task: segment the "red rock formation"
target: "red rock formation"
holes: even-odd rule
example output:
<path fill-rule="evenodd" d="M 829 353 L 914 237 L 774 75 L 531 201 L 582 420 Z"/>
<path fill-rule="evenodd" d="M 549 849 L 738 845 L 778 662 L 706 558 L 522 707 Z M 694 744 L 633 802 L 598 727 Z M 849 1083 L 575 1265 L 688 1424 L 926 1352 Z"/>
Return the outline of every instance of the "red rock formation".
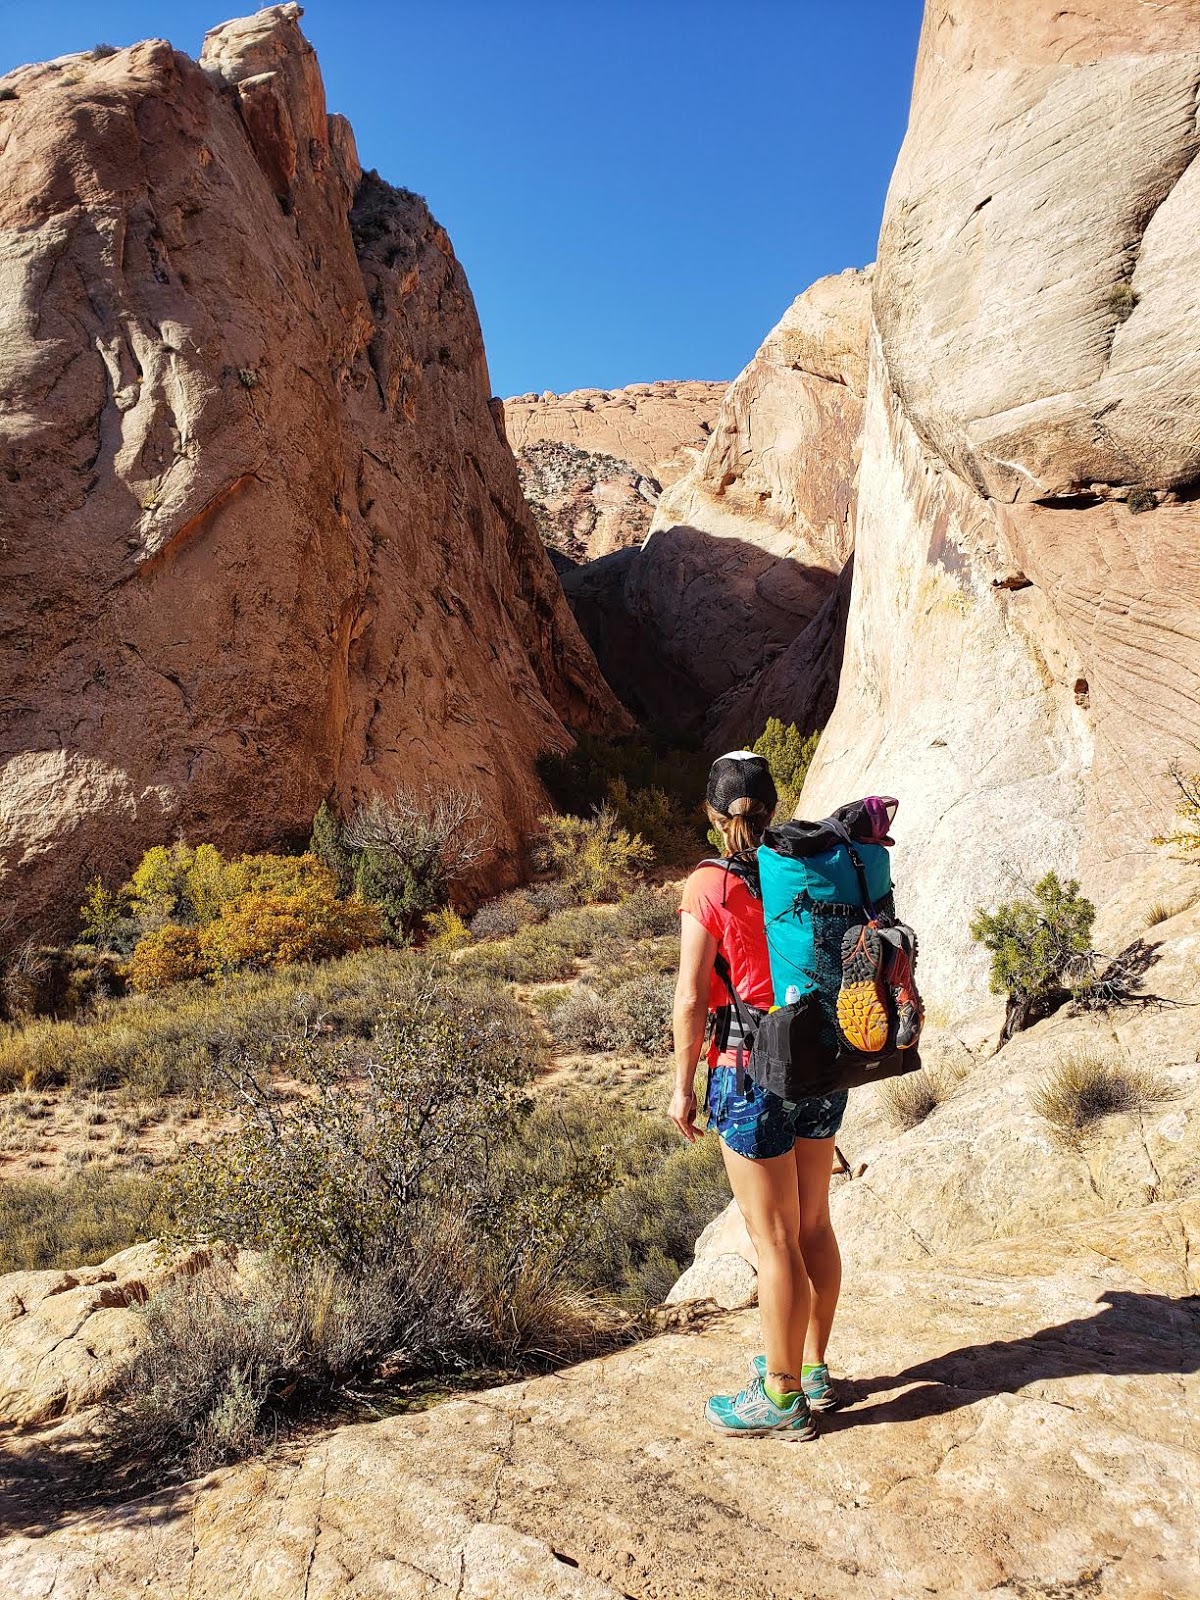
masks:
<path fill-rule="evenodd" d="M 563 395 L 526 395 L 502 402 L 508 437 L 515 450 L 525 492 L 546 546 L 574 562 L 588 562 L 645 540 L 660 493 L 693 466 L 706 444 L 727 385 L 701 382 L 638 384 L 617 391 L 583 390 Z"/>
<path fill-rule="evenodd" d="M 564 726 L 610 726 L 621 717 L 569 613 L 521 497 L 514 460 L 489 410 L 487 368 L 472 296 L 446 236 L 419 198 L 360 171 L 348 123 L 327 113 L 315 55 L 298 28 L 299 6 L 283 4 L 213 31 L 197 64 L 160 41 L 18 69 L 3 81 L 15 97 L 0 103 L 0 392 L 0 536 L 3 699 L 0 703 L 0 844 L 5 893 L 21 920 L 68 920 L 85 878 L 122 872 L 143 848 L 178 831 L 241 850 L 303 834 L 327 791 L 341 799 L 413 780 L 480 790 L 508 850 L 539 808 L 534 756 L 570 742 Z"/>

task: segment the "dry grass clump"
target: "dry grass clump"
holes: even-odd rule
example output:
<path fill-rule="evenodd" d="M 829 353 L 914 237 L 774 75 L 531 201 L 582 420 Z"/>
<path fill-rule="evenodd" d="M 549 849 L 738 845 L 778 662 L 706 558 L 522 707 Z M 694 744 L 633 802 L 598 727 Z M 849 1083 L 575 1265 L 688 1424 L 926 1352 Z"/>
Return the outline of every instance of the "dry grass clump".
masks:
<path fill-rule="evenodd" d="M 636 973 L 600 992 L 589 983 L 578 983 L 547 1016 L 547 1024 L 557 1045 L 578 1051 L 604 1051 L 627 1050 L 660 1058 L 670 1051 L 674 981 L 669 975 Z"/>
<path fill-rule="evenodd" d="M 47 1179 L 5 1180 L 0 1186 L 0 1272 L 74 1267 L 98 1262 L 136 1242 L 156 1237 L 167 1223 L 161 1185 L 151 1177 L 115 1172 L 90 1164 L 59 1182 Z"/>
<path fill-rule="evenodd" d="M 1092 1050 L 1079 1052 L 1064 1058 L 1030 1095 L 1033 1110 L 1066 1137 L 1074 1137 L 1095 1122 L 1113 1114 L 1141 1110 L 1174 1096 L 1173 1086 L 1162 1074 L 1150 1068 L 1134 1066 L 1122 1059 Z"/>
<path fill-rule="evenodd" d="M 525 983 L 548 982 L 573 976 L 580 960 L 589 955 L 610 926 L 610 918 L 602 912 L 583 908 L 560 912 L 543 923 L 523 926 L 507 941 L 483 946 L 466 952 L 460 964 L 461 969 L 479 973 L 498 980 Z"/>
<path fill-rule="evenodd" d="M 904 1132 L 916 1127 L 928 1117 L 940 1102 L 940 1096 L 934 1080 L 922 1069 L 912 1073 L 883 1080 L 877 1086 L 876 1091 L 883 1115 L 890 1125 Z"/>

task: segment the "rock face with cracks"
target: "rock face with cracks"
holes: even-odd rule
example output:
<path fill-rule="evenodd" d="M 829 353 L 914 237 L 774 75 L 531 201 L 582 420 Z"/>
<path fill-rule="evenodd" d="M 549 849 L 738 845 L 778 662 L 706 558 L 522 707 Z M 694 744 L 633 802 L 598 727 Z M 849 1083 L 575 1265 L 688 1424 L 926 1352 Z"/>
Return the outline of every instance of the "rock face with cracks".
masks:
<path fill-rule="evenodd" d="M 6 692 L 0 712 L 0 847 L 5 895 L 19 925 L 69 918 L 88 876 L 121 874 L 145 847 L 181 831 L 238 851 L 305 835 L 320 799 L 332 792 L 339 803 L 404 782 L 479 791 L 507 852 L 539 808 L 532 763 L 540 750 L 568 745 L 566 726 L 611 726 L 622 717 L 572 619 L 521 496 L 515 465 L 490 410 L 485 355 L 469 288 L 445 234 L 418 197 L 361 172 L 348 123 L 326 113 L 320 72 L 293 5 L 280 5 L 210 33 L 198 64 L 159 41 L 17 69 L 0 104 L 0 388 L 0 636 Z"/>
<path fill-rule="evenodd" d="M 1040 1 L 1010 8 L 931 1 L 926 12 L 909 128 L 889 192 L 878 252 L 859 476 L 856 543 L 838 700 L 802 798 L 811 816 L 865 789 L 901 796 L 896 866 L 906 915 L 920 928 L 926 986 L 952 1015 L 969 1011 L 986 959 L 967 937 L 969 911 L 1051 868 L 1080 876 L 1096 898 L 1135 873 L 1170 814 L 1169 761 L 1200 766 L 1200 512 L 1194 502 L 1196 447 L 1195 212 L 1200 4 L 1129 7 L 1105 0 L 1067 10 Z"/>
<path fill-rule="evenodd" d="M 517 458 L 522 485 L 541 534 L 561 569 L 567 562 L 586 563 L 644 541 L 662 489 L 674 483 L 702 452 L 727 385 L 701 382 L 637 384 L 617 391 L 583 390 L 561 395 L 527 395 L 503 401 L 504 426 Z"/>

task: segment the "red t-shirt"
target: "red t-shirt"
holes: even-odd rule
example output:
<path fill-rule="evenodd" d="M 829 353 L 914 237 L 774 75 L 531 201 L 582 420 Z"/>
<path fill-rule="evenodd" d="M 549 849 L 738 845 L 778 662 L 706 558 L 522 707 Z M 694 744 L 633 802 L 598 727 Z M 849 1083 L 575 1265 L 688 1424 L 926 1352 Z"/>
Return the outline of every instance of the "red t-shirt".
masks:
<path fill-rule="evenodd" d="M 774 999 L 761 900 L 754 897 L 740 877 L 720 866 L 702 865 L 691 874 L 684 888 L 680 910 L 691 915 L 718 941 L 718 952 L 725 957 L 737 992 L 745 1004 L 763 1010 L 769 1009 Z M 727 989 L 714 970 L 710 983 L 708 1005 L 711 1013 L 729 1004 Z M 736 1050 L 717 1051 L 715 1040 L 709 1039 L 708 1060 L 710 1065 L 735 1065 Z"/>

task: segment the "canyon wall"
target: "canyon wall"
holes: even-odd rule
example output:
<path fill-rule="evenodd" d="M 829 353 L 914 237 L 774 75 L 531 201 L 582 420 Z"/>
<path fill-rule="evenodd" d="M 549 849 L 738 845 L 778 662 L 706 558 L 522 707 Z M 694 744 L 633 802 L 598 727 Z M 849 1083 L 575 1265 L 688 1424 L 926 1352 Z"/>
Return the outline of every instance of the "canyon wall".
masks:
<path fill-rule="evenodd" d="M 560 568 L 565 560 L 582 564 L 644 541 L 661 492 L 686 472 L 703 451 L 727 384 L 692 381 L 632 385 L 615 391 L 588 389 L 563 394 L 528 394 L 502 402 L 506 433 L 515 452 L 523 488 L 542 537 Z"/>
<path fill-rule="evenodd" d="M 1171 810 L 1170 761 L 1200 761 L 1200 546 L 1196 225 L 1200 3 L 1133 8 L 1107 0 L 1070 11 L 1030 2 L 1002 20 L 984 0 L 948 7 L 936 0 L 926 9 L 909 130 L 889 189 L 873 291 L 873 330 L 859 478 L 856 548 L 839 695 L 803 797 L 810 815 L 866 788 L 902 797 L 895 865 L 905 908 L 922 929 L 927 986 L 950 1012 L 966 1009 L 982 990 L 985 957 L 966 934 L 971 908 L 1052 868 L 1079 875 L 1101 900 L 1145 861 Z"/>
<path fill-rule="evenodd" d="M 735 723 L 747 719 L 739 710 L 741 696 L 825 608 L 853 543 L 854 484 L 865 380 L 870 273 L 850 271 L 817 282 L 796 300 L 726 392 L 704 453 L 660 498 L 645 545 L 565 576 L 563 583 L 610 682 L 637 713 L 674 731 L 704 732 L 716 702 L 727 696 L 717 715 Z"/>
<path fill-rule="evenodd" d="M 417 196 L 361 172 L 348 123 L 327 113 L 316 57 L 298 28 L 299 6 L 282 4 L 210 33 L 198 64 L 157 40 L 113 53 L 95 51 L 9 73 L 0 107 L 0 572 L 0 864 L 10 919 L 23 932 L 68 921 L 86 878 L 121 874 L 145 847 L 180 832 L 238 851 L 305 835 L 317 804 L 412 782 L 479 790 L 498 829 L 498 873 L 543 800 L 532 769 L 539 750 L 569 746 L 567 727 L 615 726 L 624 720 L 570 614 L 524 503 L 512 455 L 491 412 L 483 343 L 470 291 L 446 235 Z"/>

